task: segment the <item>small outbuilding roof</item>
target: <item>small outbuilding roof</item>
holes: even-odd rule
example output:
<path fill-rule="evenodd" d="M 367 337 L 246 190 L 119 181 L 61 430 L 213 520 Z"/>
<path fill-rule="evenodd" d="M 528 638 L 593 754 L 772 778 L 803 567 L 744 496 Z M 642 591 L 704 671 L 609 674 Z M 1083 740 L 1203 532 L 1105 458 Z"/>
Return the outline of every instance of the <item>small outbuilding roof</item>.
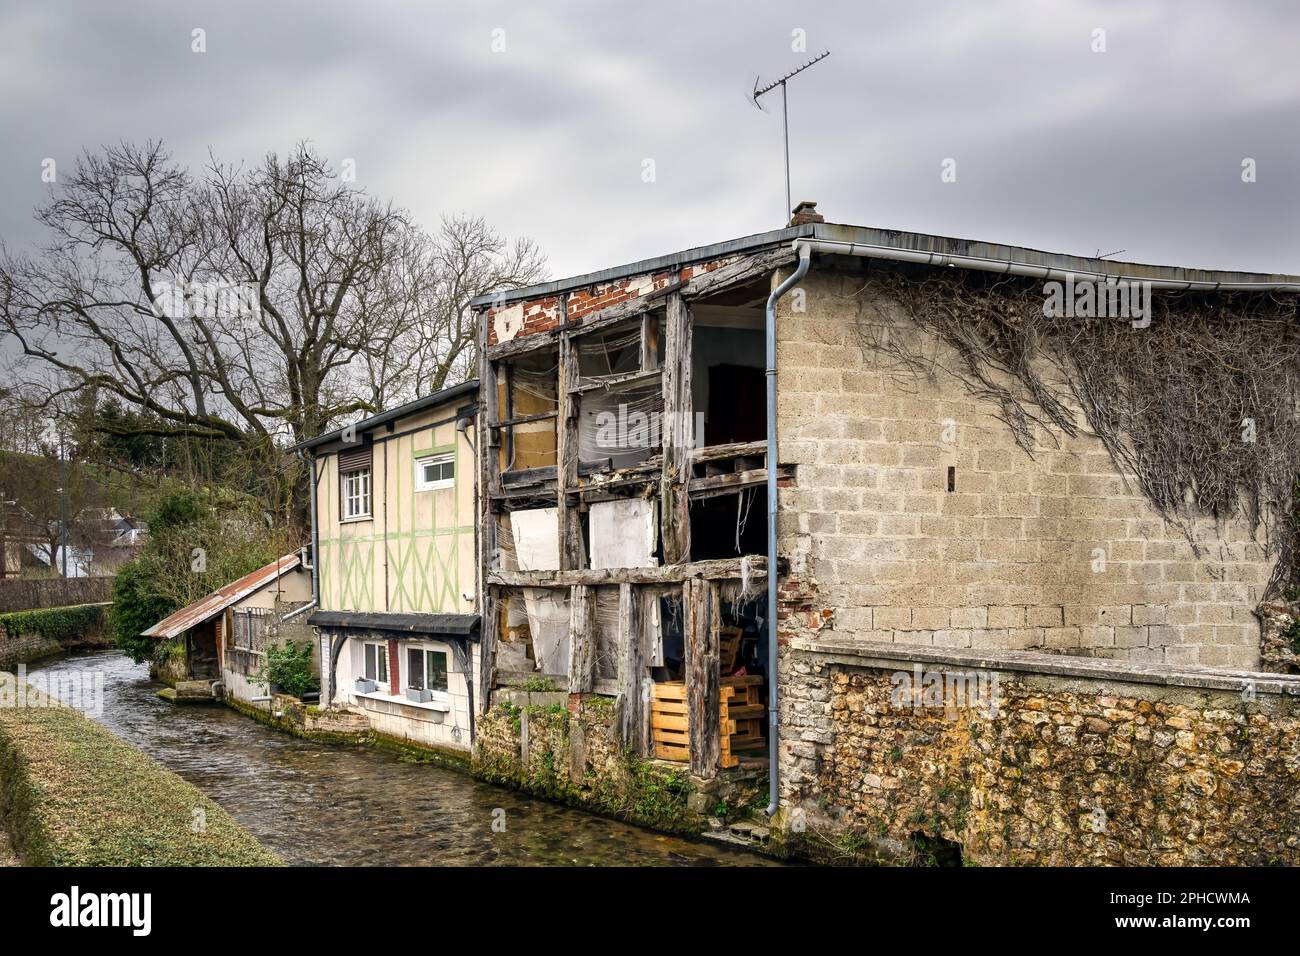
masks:
<path fill-rule="evenodd" d="M 170 639 L 212 618 L 299 567 L 302 560 L 297 552 L 279 558 L 275 561 L 236 580 L 184 608 L 178 610 L 143 632 L 141 636 Z"/>

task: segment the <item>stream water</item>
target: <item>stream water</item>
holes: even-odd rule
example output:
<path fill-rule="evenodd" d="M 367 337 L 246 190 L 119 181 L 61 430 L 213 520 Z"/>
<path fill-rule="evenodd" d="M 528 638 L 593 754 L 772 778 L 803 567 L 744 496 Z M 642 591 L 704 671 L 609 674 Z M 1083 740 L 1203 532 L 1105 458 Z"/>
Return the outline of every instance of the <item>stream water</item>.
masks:
<path fill-rule="evenodd" d="M 627 866 L 764 865 L 770 861 L 728 847 L 667 836 L 527 797 L 443 768 L 399 761 L 395 756 L 362 748 L 321 745 L 278 732 L 223 706 L 176 707 L 159 698 L 144 665 L 137 665 L 116 651 L 98 651 L 54 660 L 30 667 L 28 672 L 103 672 L 103 712 L 93 717 L 113 732 L 205 792 L 269 848 L 294 865 L 528 865 Z M 494 832 L 492 824 L 495 810 L 504 810 L 505 831 Z"/>

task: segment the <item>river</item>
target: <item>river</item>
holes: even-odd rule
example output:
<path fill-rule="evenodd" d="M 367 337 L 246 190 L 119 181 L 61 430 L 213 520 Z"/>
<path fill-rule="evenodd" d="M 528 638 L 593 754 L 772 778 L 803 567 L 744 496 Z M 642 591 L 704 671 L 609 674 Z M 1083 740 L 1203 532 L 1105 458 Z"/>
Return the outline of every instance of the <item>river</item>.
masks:
<path fill-rule="evenodd" d="M 97 721 L 210 796 L 266 846 L 294 865 L 434 865 L 467 866 L 515 865 L 630 866 L 763 865 L 771 861 L 726 846 L 668 836 L 521 795 L 443 768 L 400 761 L 396 756 L 364 748 L 316 744 L 276 731 L 223 706 L 176 707 L 159 698 L 144 665 L 137 665 L 116 651 L 97 651 L 34 664 L 29 672 L 103 671 L 104 703 Z M 493 819 L 504 821 L 504 832 L 494 832 Z"/>

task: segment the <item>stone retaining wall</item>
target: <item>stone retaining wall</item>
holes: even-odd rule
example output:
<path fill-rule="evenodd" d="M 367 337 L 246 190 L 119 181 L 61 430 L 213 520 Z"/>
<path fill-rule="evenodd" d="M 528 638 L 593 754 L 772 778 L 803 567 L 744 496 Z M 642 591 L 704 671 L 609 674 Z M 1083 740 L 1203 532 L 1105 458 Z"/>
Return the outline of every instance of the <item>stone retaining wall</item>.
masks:
<path fill-rule="evenodd" d="M 0 613 L 15 611 L 107 602 L 111 600 L 114 577 L 84 577 L 78 578 L 8 579 L 0 581 Z"/>
<path fill-rule="evenodd" d="M 5 626 L 0 626 L 0 668 L 7 668 L 19 663 L 26 663 L 74 649 L 110 646 L 113 642 L 105 621 L 106 605 L 88 623 L 75 634 L 60 638 L 34 630 L 25 630 L 13 634 Z"/>
<path fill-rule="evenodd" d="M 866 856 L 925 863 L 948 850 L 975 864 L 1271 865 L 1300 863 L 1300 678 L 1224 670 L 1184 669 L 1020 652 L 947 652 L 932 648 L 836 641 L 794 640 L 782 656 L 782 804 L 777 834 L 807 856 L 840 861 Z M 948 677 L 942 691 L 934 680 Z"/>
<path fill-rule="evenodd" d="M 621 750 L 614 724 L 617 715 L 613 698 L 552 692 L 498 691 L 495 705 L 479 718 L 471 770 L 480 778 L 605 815 L 666 831 L 717 835 L 724 825 L 752 817 L 754 807 L 766 804 L 766 773 L 729 773 L 706 780 L 692 776 L 688 764 L 636 757 Z"/>

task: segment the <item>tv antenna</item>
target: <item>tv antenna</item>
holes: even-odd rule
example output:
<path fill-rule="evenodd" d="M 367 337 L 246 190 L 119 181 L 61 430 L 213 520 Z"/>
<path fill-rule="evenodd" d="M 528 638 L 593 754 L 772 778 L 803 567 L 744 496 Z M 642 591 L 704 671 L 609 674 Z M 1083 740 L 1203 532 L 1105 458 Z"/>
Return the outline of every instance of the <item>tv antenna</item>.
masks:
<path fill-rule="evenodd" d="M 781 89 L 782 97 L 786 198 L 782 220 L 788 219 L 792 209 L 790 178 L 788 117 L 788 105 L 786 86 L 788 81 L 830 55 L 830 50 L 825 50 L 794 70 L 774 81 L 760 88 L 758 76 L 751 96 L 754 104 L 758 109 L 763 110 L 759 98 L 778 87 Z"/>

